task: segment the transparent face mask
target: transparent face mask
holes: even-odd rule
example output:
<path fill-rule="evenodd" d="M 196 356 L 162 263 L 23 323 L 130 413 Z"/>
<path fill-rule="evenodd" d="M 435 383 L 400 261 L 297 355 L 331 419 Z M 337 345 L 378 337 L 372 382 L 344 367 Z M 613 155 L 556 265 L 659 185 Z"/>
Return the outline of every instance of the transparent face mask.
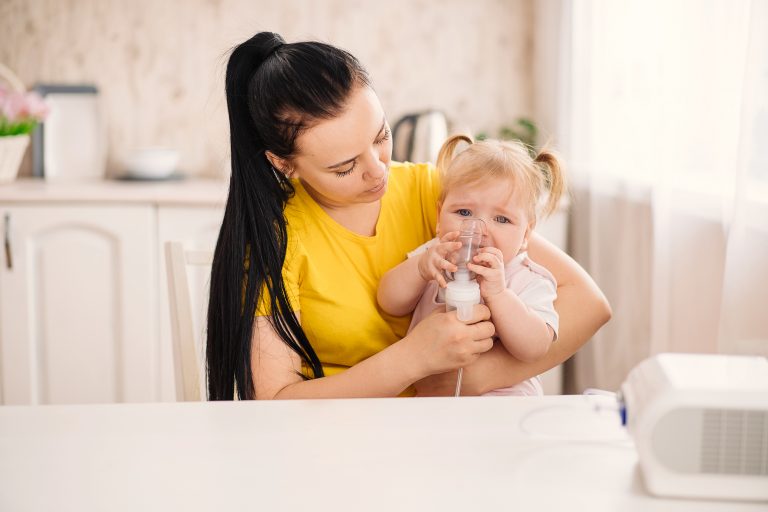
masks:
<path fill-rule="evenodd" d="M 456 240 L 462 243 L 461 248 L 451 254 L 449 259 L 460 269 L 452 275 L 449 272 L 449 277 L 455 279 L 455 274 L 469 272 L 469 279 L 474 279 L 475 273 L 467 271 L 467 263 L 471 263 L 479 248 L 486 228 L 483 219 L 468 218 L 461 221 L 459 236 Z"/>

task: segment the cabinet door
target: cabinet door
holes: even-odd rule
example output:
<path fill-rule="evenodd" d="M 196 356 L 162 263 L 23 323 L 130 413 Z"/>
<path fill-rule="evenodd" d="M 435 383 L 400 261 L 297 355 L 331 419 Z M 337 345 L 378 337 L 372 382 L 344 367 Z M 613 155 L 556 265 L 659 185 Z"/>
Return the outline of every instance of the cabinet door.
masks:
<path fill-rule="evenodd" d="M 165 241 L 182 241 L 186 249 L 213 251 L 216 242 L 223 217 L 223 207 L 179 207 L 163 206 L 158 209 L 158 228 L 160 272 L 159 314 L 160 320 L 160 399 L 164 401 L 175 401 L 175 385 L 173 371 L 172 344 L 165 252 Z M 201 386 L 201 396 L 205 396 L 205 377 L 202 369 L 204 362 L 204 341 L 206 325 L 208 296 L 210 280 L 210 268 L 188 268 L 191 302 L 196 345 L 201 368 L 200 380 Z"/>
<path fill-rule="evenodd" d="M 12 265 L 4 257 L 0 274 L 0 362 L 3 403 L 8 404 L 98 403 L 148 401 L 156 399 L 157 347 L 155 218 L 152 206 L 28 206 L 0 207 L 0 214 L 6 218 Z"/>

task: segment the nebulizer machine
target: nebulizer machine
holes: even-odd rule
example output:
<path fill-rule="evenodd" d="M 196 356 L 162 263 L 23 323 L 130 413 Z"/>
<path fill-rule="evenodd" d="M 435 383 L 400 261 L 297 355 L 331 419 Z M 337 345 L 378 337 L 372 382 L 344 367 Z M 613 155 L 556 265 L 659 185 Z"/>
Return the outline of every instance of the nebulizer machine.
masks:
<path fill-rule="evenodd" d="M 452 255 L 452 259 L 457 268 L 453 275 L 453 279 L 448 282 L 445 294 L 446 311 L 456 310 L 458 319 L 465 321 L 472 319 L 473 306 L 480 303 L 480 288 L 473 273 L 467 268 L 467 264 L 471 262 L 479 249 L 485 230 L 485 225 L 482 219 L 469 218 L 462 221 L 457 241 L 461 242 L 461 247 Z M 459 369 L 456 387 L 455 396 L 460 396 L 463 369 Z"/>
<path fill-rule="evenodd" d="M 661 353 L 642 361 L 629 373 L 618 395 L 621 418 L 634 442 L 646 487 L 650 492 L 659 496 L 761 501 L 768 500 L 768 359 L 758 356 L 711 354 Z"/>

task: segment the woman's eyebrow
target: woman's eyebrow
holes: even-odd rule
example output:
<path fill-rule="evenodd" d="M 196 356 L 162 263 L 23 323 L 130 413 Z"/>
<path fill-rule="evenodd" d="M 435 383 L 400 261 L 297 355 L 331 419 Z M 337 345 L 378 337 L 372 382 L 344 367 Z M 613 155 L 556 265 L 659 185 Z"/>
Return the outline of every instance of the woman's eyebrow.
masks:
<path fill-rule="evenodd" d="M 356 155 L 356 156 L 336 164 L 325 167 L 328 169 L 334 169 L 352 162 L 360 155 Z M 376 135 L 377 139 L 380 133 L 384 130 L 386 123 L 386 117 L 383 117 L 381 126 Z"/>

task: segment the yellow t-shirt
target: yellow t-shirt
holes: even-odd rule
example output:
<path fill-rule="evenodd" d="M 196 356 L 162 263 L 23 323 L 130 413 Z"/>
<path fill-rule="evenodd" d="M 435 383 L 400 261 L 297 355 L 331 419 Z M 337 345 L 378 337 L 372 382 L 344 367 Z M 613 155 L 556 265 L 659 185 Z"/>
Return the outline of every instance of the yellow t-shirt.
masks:
<path fill-rule="evenodd" d="M 387 192 L 382 197 L 381 209 L 374 236 L 361 236 L 339 225 L 310 197 L 299 181 L 294 181 L 296 192 L 285 207 L 288 230 L 288 246 L 283 271 L 283 276 L 293 310 L 300 310 L 302 326 L 321 362 L 326 376 L 336 374 L 375 354 L 405 336 L 410 322 L 410 316 L 394 317 L 385 313 L 378 307 L 376 297 L 378 284 L 383 274 L 404 260 L 407 252 L 434 238 L 437 219 L 437 202 L 440 188 L 438 174 L 430 164 L 391 163 Z M 261 303 L 256 315 L 266 315 L 269 309 Z"/>

